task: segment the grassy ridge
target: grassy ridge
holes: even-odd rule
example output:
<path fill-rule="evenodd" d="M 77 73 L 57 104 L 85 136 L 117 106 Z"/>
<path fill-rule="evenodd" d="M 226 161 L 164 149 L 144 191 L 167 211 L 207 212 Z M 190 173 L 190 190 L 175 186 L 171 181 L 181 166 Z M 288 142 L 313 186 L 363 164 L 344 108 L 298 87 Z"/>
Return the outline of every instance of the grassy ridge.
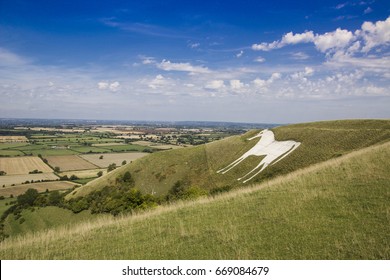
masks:
<path fill-rule="evenodd" d="M 390 175 L 390 143 L 378 146 L 372 147 L 316 165 L 264 183 L 254 187 L 236 191 L 211 199 L 178 205 L 163 207 L 156 211 L 137 216 L 120 218 L 105 218 L 95 222 L 90 222 L 73 228 L 52 230 L 35 236 L 28 235 L 18 238 L 12 238 L 0 244 L 0 259 L 390 259 L 390 237 L 389 233 L 390 215 L 390 193 L 389 189 Z"/>
<path fill-rule="evenodd" d="M 237 179 L 248 172 L 262 160 L 258 157 L 251 156 L 230 171 L 225 174 L 217 174 L 216 171 L 226 166 L 252 147 L 258 140 L 247 141 L 248 137 L 255 135 L 258 131 L 250 131 L 244 135 L 231 137 L 204 145 L 184 149 L 161 152 L 150 155 L 98 179 L 81 188 L 67 198 L 82 196 L 92 191 L 101 189 L 105 186 L 115 186 L 117 177 L 122 176 L 127 170 L 131 173 L 137 188 L 146 193 L 153 193 L 159 195 L 165 195 L 177 180 L 181 180 L 188 186 L 197 186 L 208 190 L 229 185 L 233 187 L 243 185 Z M 292 140 L 301 142 L 300 147 L 283 160 L 274 165 L 270 166 L 247 184 L 252 184 L 320 162 L 366 147 L 390 140 L 390 120 L 346 120 L 339 121 L 320 122 L 286 126 L 274 128 L 275 137 L 277 141 Z"/>

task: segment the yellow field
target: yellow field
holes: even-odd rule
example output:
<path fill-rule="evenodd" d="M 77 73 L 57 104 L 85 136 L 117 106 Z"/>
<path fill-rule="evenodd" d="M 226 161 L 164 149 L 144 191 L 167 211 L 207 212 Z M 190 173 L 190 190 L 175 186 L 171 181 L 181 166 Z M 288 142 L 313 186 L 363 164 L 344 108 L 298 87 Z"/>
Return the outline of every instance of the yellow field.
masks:
<path fill-rule="evenodd" d="M 49 156 L 45 158 L 49 161 L 48 162 L 53 168 L 58 167 L 59 167 L 61 171 L 80 170 L 92 169 L 96 169 L 98 167 L 93 164 L 76 155 L 66 155 L 64 156 Z"/>
<path fill-rule="evenodd" d="M 105 169 L 92 169 L 88 170 L 82 170 L 70 171 L 62 172 L 58 175 L 62 176 L 66 176 L 70 177 L 73 175 L 77 176 L 77 177 L 82 179 L 85 178 L 89 178 L 96 177 L 98 172 L 101 171 L 103 172 L 103 175 L 107 173 L 107 170 Z"/>
<path fill-rule="evenodd" d="M 4 188 L 0 188 L 0 196 L 8 197 L 12 195 L 17 196 L 26 192 L 26 190 L 31 188 L 35 189 L 39 192 L 44 192 L 47 190 L 51 191 L 58 190 L 64 190 L 73 188 L 76 184 L 77 187 L 79 184 L 74 183 L 66 181 L 56 181 L 54 182 L 44 182 L 28 184 L 21 184 L 14 186 Z"/>
<path fill-rule="evenodd" d="M 3 185 L 8 186 L 9 186 L 13 184 L 18 184 L 25 183 L 23 182 L 34 180 L 32 181 L 47 180 L 55 180 L 60 179 L 53 173 L 41 173 L 39 174 L 32 174 L 18 175 L 14 175 L 0 176 L 0 189 Z"/>
<path fill-rule="evenodd" d="M 125 145 L 124 143 L 112 142 L 110 143 L 105 143 L 93 144 L 91 145 L 97 147 L 112 146 L 116 146 Z"/>
<path fill-rule="evenodd" d="M 167 149 L 172 149 L 183 148 L 183 146 L 181 146 L 166 144 L 155 143 L 148 141 L 136 141 L 132 143 L 138 145 L 151 147 L 164 150 Z"/>
<path fill-rule="evenodd" d="M 28 139 L 24 136 L 0 136 L 0 143 L 11 143 L 18 142 L 16 143 L 23 142 L 28 142 Z"/>
<path fill-rule="evenodd" d="M 44 173 L 49 173 L 54 171 L 47 165 L 38 157 L 14 157 L 12 158 L 0 158 L 0 169 L 1 171 L 5 171 L 8 175 L 27 174 L 31 171 L 36 170 L 41 171 Z"/>
<path fill-rule="evenodd" d="M 134 152 L 132 153 L 111 153 L 103 154 L 103 160 L 98 158 L 102 155 L 100 154 L 95 154 L 81 155 L 79 156 L 90 162 L 102 168 L 108 167 L 110 164 L 114 163 L 118 166 L 121 166 L 124 159 L 128 163 L 137 159 L 145 156 L 149 154 L 149 153 Z"/>

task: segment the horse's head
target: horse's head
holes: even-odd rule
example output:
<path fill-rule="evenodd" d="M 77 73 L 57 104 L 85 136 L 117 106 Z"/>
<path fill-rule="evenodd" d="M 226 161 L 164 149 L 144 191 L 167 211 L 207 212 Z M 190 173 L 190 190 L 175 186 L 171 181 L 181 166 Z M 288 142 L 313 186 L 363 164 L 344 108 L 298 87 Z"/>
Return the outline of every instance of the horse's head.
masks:
<path fill-rule="evenodd" d="M 253 139 L 262 137 L 265 133 L 268 133 L 266 132 L 270 130 L 266 129 L 261 131 L 258 133 L 258 134 L 252 137 L 247 139 L 248 140 L 253 140 Z"/>

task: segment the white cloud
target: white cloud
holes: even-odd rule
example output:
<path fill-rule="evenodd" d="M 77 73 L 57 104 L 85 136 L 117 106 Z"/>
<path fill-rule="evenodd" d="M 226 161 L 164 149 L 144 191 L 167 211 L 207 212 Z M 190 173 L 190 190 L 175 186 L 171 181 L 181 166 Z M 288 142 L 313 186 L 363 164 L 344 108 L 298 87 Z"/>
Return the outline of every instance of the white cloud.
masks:
<path fill-rule="evenodd" d="M 199 66 L 194 66 L 189 63 L 173 63 L 167 60 L 163 60 L 161 63 L 157 64 L 157 67 L 166 71 L 182 71 L 187 72 L 204 74 L 206 73 L 210 73 L 210 71 L 207 67 Z"/>
<path fill-rule="evenodd" d="M 112 91 L 114 91 L 114 92 L 118 90 L 120 86 L 120 83 L 116 81 L 117 82 L 114 82 L 109 85 L 109 89 Z"/>
<path fill-rule="evenodd" d="M 109 83 L 105 82 L 98 82 L 98 88 L 102 90 L 105 89 L 107 89 L 109 87 Z"/>
<path fill-rule="evenodd" d="M 255 50 L 268 51 L 281 48 L 287 45 L 293 44 L 304 43 L 313 42 L 314 40 L 314 36 L 313 31 L 307 31 L 307 32 L 299 34 L 295 34 L 295 35 L 291 32 L 288 33 L 284 35 L 280 41 L 275 41 L 271 43 L 267 43 L 253 44 L 251 49 Z"/>
<path fill-rule="evenodd" d="M 198 48 L 200 45 L 200 43 L 190 43 L 188 46 L 193 49 Z"/>
<path fill-rule="evenodd" d="M 368 14 L 373 12 L 373 9 L 371 7 L 368 7 L 364 10 L 364 14 Z"/>
<path fill-rule="evenodd" d="M 26 64 L 27 64 L 30 62 L 29 60 L 18 55 L 6 49 L 0 47 L 0 65 L 5 66 L 20 66 Z"/>
<path fill-rule="evenodd" d="M 276 73 L 272 73 L 272 75 L 266 80 L 262 80 L 264 79 L 257 78 L 254 80 L 252 82 L 256 89 L 257 88 L 266 88 L 276 81 L 277 80 L 281 79 L 282 76 L 281 73 L 275 72 Z"/>
<path fill-rule="evenodd" d="M 104 82 L 98 82 L 98 84 L 97 84 L 99 89 L 102 90 L 109 89 L 109 90 L 114 92 L 118 90 L 119 90 L 120 84 L 118 81 L 116 81 L 112 83 Z"/>
<path fill-rule="evenodd" d="M 265 58 L 264 58 L 260 56 L 256 58 L 253 60 L 256 62 L 262 63 L 265 62 Z"/>
<path fill-rule="evenodd" d="M 253 80 L 253 85 L 254 83 L 255 87 L 259 87 L 262 88 L 267 86 L 267 81 L 262 79 L 256 78 L 257 79 Z"/>
<path fill-rule="evenodd" d="M 274 72 L 268 80 L 269 83 L 273 83 L 276 79 L 277 80 L 281 79 L 282 76 L 281 73 L 276 72 L 275 74 Z"/>
<path fill-rule="evenodd" d="M 165 87 L 171 84 L 171 82 L 166 78 L 163 75 L 159 74 L 148 84 L 148 88 L 149 87 L 153 89 L 156 89 Z"/>
<path fill-rule="evenodd" d="M 316 49 L 323 53 L 330 54 L 342 50 L 346 51 L 352 47 L 351 51 L 358 52 L 356 51 L 368 52 L 374 48 L 381 46 L 388 46 L 390 43 L 390 16 L 384 21 L 377 21 L 376 23 L 368 22 L 363 22 L 361 29 L 354 32 L 344 29 L 338 28 L 334 31 L 321 34 L 314 34 L 313 31 L 307 31 L 303 33 L 294 34 L 290 32 L 284 35 L 281 40 L 277 40 L 270 43 L 263 42 L 259 44 L 253 44 L 251 49 L 261 51 L 269 51 L 287 46 L 288 45 L 293 45 L 303 43 L 312 43 L 315 45 Z M 360 46 L 363 46 L 360 50 Z"/>
<path fill-rule="evenodd" d="M 239 80 L 235 79 L 234 80 L 230 80 L 230 85 L 231 89 L 235 90 L 239 90 L 243 88 L 244 88 L 244 84 Z"/>
<path fill-rule="evenodd" d="M 154 64 L 155 62 L 156 61 L 151 58 L 145 58 L 142 62 L 142 64 L 146 65 L 150 64 Z"/>
<path fill-rule="evenodd" d="M 315 45 L 318 50 L 324 53 L 330 50 L 339 49 L 341 49 L 349 45 L 350 43 L 354 38 L 354 36 L 352 32 L 338 28 L 337 27 L 336 31 L 330 32 L 328 32 L 322 35 L 317 35 L 313 41 Z"/>
<path fill-rule="evenodd" d="M 307 81 L 307 79 L 306 77 L 312 76 L 314 72 L 314 69 L 310 67 L 305 67 L 304 71 L 293 73 L 290 77 L 294 80 L 300 80 Z"/>
<path fill-rule="evenodd" d="M 390 16 L 384 21 L 377 21 L 376 23 L 368 22 L 364 22 L 361 29 L 355 33 L 362 37 L 364 42 L 364 46 L 362 49 L 363 52 L 367 52 L 374 48 L 382 45 L 387 46 L 390 44 Z"/>
<path fill-rule="evenodd" d="M 208 82 L 205 87 L 207 89 L 218 90 L 226 87 L 225 86 L 225 85 L 223 80 L 211 80 L 213 81 Z"/>
<path fill-rule="evenodd" d="M 301 52 L 295 52 L 297 53 L 292 53 L 292 58 L 296 60 L 305 60 L 309 58 L 309 55 L 305 54 L 307 53 Z"/>
<path fill-rule="evenodd" d="M 299 34 L 295 34 L 295 35 L 291 32 L 288 33 L 284 35 L 281 41 L 281 45 L 283 46 L 291 44 L 295 44 L 304 43 L 313 42 L 315 37 L 313 33 L 313 31 L 306 31 L 306 32 Z"/>
<path fill-rule="evenodd" d="M 244 54 L 244 51 L 241 50 L 237 55 L 236 53 L 236 57 L 239 58 Z"/>

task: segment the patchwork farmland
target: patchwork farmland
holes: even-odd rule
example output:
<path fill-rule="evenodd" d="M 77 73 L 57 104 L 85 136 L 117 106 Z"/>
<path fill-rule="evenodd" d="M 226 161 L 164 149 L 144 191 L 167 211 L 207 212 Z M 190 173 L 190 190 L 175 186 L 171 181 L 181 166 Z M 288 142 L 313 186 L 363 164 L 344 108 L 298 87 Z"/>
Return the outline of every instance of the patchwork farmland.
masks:
<path fill-rule="evenodd" d="M 94 169 L 98 168 L 97 167 L 97 166 L 76 155 L 67 155 L 63 156 L 50 156 L 46 157 L 50 166 L 54 167 L 59 167 L 61 171 L 83 170 Z"/>
<path fill-rule="evenodd" d="M 43 173 L 49 173 L 54 171 L 47 165 L 38 157 L 14 157 L 12 158 L 0 158 L 0 170 L 4 171 L 8 174 L 6 175 L 28 174 L 32 171 L 37 170 Z"/>

